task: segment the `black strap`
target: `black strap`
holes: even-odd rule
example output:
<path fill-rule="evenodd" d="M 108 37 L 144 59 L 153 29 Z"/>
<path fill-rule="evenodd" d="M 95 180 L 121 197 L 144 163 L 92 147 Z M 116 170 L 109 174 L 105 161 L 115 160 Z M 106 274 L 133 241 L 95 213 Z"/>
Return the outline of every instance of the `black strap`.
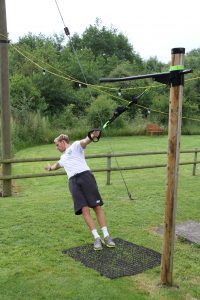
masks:
<path fill-rule="evenodd" d="M 91 141 L 96 142 L 98 142 L 101 136 L 101 129 L 97 128 L 93 129 L 88 132 L 88 137 Z M 96 137 L 92 138 L 91 135 L 94 131 L 99 131 L 100 132 L 98 137 Z"/>

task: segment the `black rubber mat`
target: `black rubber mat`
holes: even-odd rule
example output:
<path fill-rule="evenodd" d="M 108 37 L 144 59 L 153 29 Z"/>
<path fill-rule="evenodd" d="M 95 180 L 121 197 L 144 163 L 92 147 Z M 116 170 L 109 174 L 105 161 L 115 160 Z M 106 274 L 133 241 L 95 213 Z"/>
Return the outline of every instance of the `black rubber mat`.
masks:
<path fill-rule="evenodd" d="M 87 267 L 94 269 L 102 275 L 112 279 L 124 276 L 128 276 L 135 275 L 144 271 L 160 265 L 161 261 L 161 254 L 155 251 L 132 243 L 118 238 L 114 239 L 116 244 L 116 248 L 109 248 L 105 247 L 100 251 L 94 251 L 93 244 L 67 249 L 62 252 L 73 258 L 74 260 L 79 261 Z"/>

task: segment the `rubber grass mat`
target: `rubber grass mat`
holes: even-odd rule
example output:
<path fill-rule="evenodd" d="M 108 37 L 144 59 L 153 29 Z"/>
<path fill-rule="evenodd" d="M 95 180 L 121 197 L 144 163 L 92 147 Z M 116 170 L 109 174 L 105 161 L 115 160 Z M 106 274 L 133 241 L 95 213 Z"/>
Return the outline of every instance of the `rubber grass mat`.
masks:
<path fill-rule="evenodd" d="M 103 247 L 103 250 L 99 251 L 94 251 L 93 244 L 77 247 L 69 249 L 63 251 L 63 253 L 71 257 L 75 260 L 80 262 L 87 267 L 94 269 L 102 275 L 112 279 L 120 277 L 127 276 L 135 275 L 144 271 L 160 265 L 161 261 L 161 254 L 155 251 L 132 243 L 119 238 L 114 239 L 116 244 L 116 248 L 111 248 Z"/>

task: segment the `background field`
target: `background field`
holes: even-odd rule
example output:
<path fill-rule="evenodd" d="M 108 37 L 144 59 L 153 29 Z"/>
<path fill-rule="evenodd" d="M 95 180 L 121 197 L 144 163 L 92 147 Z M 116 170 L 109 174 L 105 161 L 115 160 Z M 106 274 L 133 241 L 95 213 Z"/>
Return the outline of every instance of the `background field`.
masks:
<path fill-rule="evenodd" d="M 138 275 L 111 280 L 90 269 L 62 254 L 63 250 L 73 247 L 92 243 L 92 238 L 82 218 L 74 215 L 72 201 L 67 188 L 67 180 L 65 176 L 50 177 L 18 180 L 14 181 L 14 197 L 1 198 L 0 205 L 1 254 L 0 259 L 1 270 L 0 275 L 0 300 L 25 299 L 71 299 L 76 300 L 107 299 L 122 299 L 189 300 L 200 299 L 200 247 L 176 239 L 174 253 L 174 288 L 165 288 L 160 285 L 160 268 L 158 267 Z M 95 173 L 99 188 L 105 203 L 104 208 L 107 218 L 108 227 L 113 237 L 117 237 L 154 250 L 162 253 L 162 237 L 154 231 L 163 223 L 166 180 L 166 168 L 159 168 L 122 172 L 134 200 L 129 200 L 119 172 L 112 172 L 111 177 L 111 186 L 106 185 L 106 173 Z M 189 220 L 200 221 L 200 200 L 199 191 L 200 167 L 198 166 L 196 176 L 192 176 L 192 165 L 180 166 L 176 223 Z M 115 152 L 137 152 L 167 150 L 167 137 L 141 137 L 102 138 L 100 142 L 90 145 L 87 149 L 86 154 L 104 153 L 111 152 L 110 145 Z M 154 163 L 166 163 L 166 155 L 158 155 L 156 156 L 142 156 L 122 158 L 118 158 L 119 166 L 138 165 Z M 17 153 L 16 157 L 42 157 L 59 155 L 53 145 L 46 145 L 26 149 Z M 34 172 L 38 173 L 43 172 L 44 163 L 34 163 L 16 164 L 13 168 L 14 173 L 18 174 Z M 181 150 L 193 149 L 200 146 L 200 136 L 181 136 Z M 87 162 L 93 169 L 106 165 L 105 159 L 92 159 Z M 193 154 L 181 155 L 180 161 L 193 160 Z M 111 165 L 115 166 L 117 162 L 113 161 Z"/>

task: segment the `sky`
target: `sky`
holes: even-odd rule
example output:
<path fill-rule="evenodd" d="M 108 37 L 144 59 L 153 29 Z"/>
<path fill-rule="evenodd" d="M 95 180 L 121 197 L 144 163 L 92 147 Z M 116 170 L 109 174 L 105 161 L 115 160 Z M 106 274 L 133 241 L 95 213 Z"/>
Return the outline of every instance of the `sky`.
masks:
<path fill-rule="evenodd" d="M 73 1 L 65 0 L 5 0 L 6 4 L 7 26 L 7 30 L 9 34 L 9 39 L 13 42 L 17 42 L 18 38 L 22 37 L 30 32 L 34 34 L 42 33 L 46 36 L 63 33 L 64 26 L 57 7 L 56 1 L 60 9 L 65 24 L 69 29 L 71 36 L 75 33 L 82 34 L 89 25 L 95 25 L 96 18 L 100 18 L 103 26 L 116 28 L 118 33 L 122 33 L 127 37 L 135 52 L 139 54 L 145 60 L 156 56 L 158 60 L 164 63 L 170 62 L 171 58 L 171 49 L 177 47 L 185 47 L 186 53 L 194 49 L 200 48 L 200 0 L 194 0 L 187 1 L 181 0 L 169 0 L 165 1 L 161 0 L 125 0 L 121 1 L 113 0 L 103 0 L 99 1 L 93 0 L 79 0 Z M 66 42 L 69 40 L 66 36 Z"/>

